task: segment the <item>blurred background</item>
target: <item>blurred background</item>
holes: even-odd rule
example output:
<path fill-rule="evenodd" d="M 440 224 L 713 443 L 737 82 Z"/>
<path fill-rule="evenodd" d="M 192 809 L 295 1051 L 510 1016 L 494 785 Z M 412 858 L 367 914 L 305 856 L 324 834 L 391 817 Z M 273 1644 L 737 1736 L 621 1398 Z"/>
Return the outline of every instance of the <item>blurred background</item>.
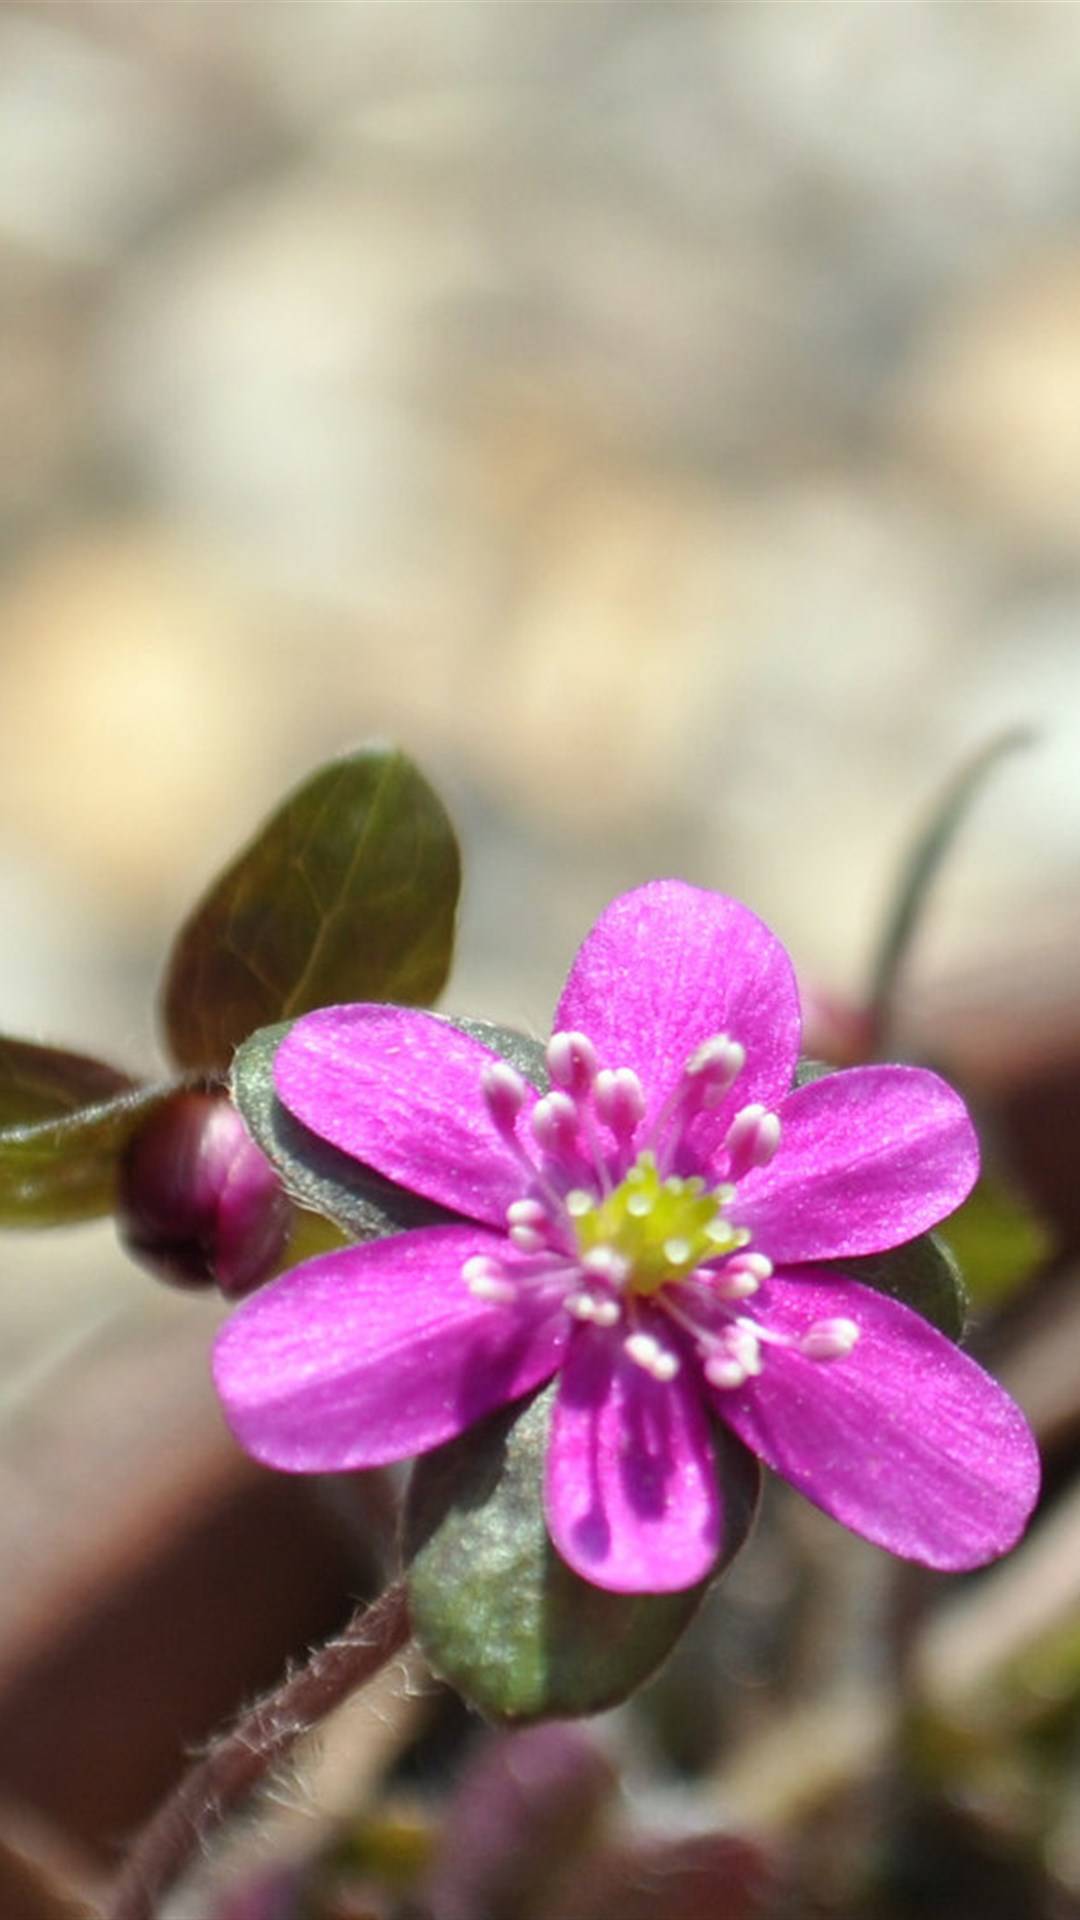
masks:
<path fill-rule="evenodd" d="M 980 800 L 937 890 L 905 983 L 901 1038 L 991 1099 L 1055 1074 L 1080 1034 L 1080 113 L 1080 8 L 1049 5 L 482 4 L 480 0 L 25 6 L 6 1 L 0 32 L 0 1028 L 154 1069 L 154 991 L 171 930 L 217 867 L 314 762 L 374 734 L 396 739 L 421 762 L 459 822 L 467 865 L 459 960 L 446 1004 L 543 1031 L 573 945 L 611 893 L 665 871 L 740 894 L 778 929 L 815 990 L 858 995 L 902 852 L 951 769 L 1003 725 L 1039 729 Z M 211 1619 L 224 1675 L 249 1648 L 249 1686 L 336 1614 L 349 1554 L 321 1521 L 322 1582 L 289 1582 L 269 1544 L 297 1500 L 234 1462 L 204 1382 L 207 1312 L 148 1285 L 97 1228 L 2 1243 L 4 1582 L 0 1603 L 0 1792 L 100 1856 L 170 1774 L 178 1744 L 227 1708 L 226 1680 L 197 1698 Z M 136 1691 L 160 1687 L 147 1578 L 175 1621 L 197 1615 L 189 1672 L 177 1640 L 166 1731 L 148 1729 L 123 1791 L 90 1763 L 102 1736 L 89 1699 L 78 1736 L 52 1722 L 89 1660 Z M 251 1651 L 252 1544 L 238 1542 L 237 1501 L 263 1545 L 279 1616 Z M 199 1541 L 181 1567 L 162 1544 Z M 207 1568 L 223 1588 L 206 1614 Z"/>

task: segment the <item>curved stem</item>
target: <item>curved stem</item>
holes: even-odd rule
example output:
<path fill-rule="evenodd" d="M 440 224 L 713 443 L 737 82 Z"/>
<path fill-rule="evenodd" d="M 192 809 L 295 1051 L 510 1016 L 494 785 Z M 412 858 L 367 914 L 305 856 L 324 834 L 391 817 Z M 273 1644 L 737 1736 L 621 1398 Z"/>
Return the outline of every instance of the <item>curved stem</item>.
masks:
<path fill-rule="evenodd" d="M 333 1708 L 376 1674 L 406 1643 L 410 1630 L 404 1587 L 399 1583 L 388 1589 L 377 1602 L 357 1613 L 342 1634 L 318 1649 L 306 1664 L 240 1717 L 191 1768 L 137 1838 L 106 1903 L 104 1920 L 153 1920 L 159 1904 L 213 1831 L 262 1779 Z"/>

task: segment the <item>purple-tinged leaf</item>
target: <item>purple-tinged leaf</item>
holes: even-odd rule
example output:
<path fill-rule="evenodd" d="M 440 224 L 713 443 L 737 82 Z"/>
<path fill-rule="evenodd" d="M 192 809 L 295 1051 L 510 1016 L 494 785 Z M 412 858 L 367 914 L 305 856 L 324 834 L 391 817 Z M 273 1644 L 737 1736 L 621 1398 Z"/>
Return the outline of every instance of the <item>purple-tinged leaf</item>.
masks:
<path fill-rule="evenodd" d="M 101 1216 L 112 1211 L 120 1155 L 139 1126 L 172 1090 L 169 1086 L 144 1086 L 105 1063 L 67 1052 L 5 1038 L 0 1040 L 0 1227 L 23 1228 L 45 1227 Z"/>
<path fill-rule="evenodd" d="M 449 969 L 460 880 L 459 852 L 453 828 L 438 797 L 411 761 L 394 748 L 370 747 L 323 767 L 291 794 L 208 891 L 178 935 L 168 966 L 161 1001 L 166 1038 L 177 1060 L 186 1067 L 223 1072 L 240 1042 L 255 1029 L 336 1002 L 377 1001 L 424 1005 L 440 993 Z"/>
<path fill-rule="evenodd" d="M 128 1075 L 99 1060 L 65 1050 L 0 1036 L 0 1130 L 53 1119 L 99 1103 L 133 1089 L 138 1083 Z"/>

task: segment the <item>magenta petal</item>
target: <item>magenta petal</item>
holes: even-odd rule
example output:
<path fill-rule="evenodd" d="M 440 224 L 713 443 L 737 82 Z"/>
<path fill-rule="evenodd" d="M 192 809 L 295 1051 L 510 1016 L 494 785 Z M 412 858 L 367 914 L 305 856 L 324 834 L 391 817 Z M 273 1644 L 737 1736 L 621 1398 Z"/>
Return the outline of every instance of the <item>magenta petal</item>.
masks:
<path fill-rule="evenodd" d="M 869 1066 L 831 1074 L 794 1091 L 781 1105 L 781 1145 L 770 1167 L 750 1172 L 740 1183 L 730 1218 L 750 1229 L 755 1244 L 776 1263 L 793 1263 L 883 1251 L 906 1242 L 944 1218 L 966 1198 L 978 1175 L 979 1157 L 976 1136 L 962 1099 L 932 1072 L 904 1066 Z"/>
<path fill-rule="evenodd" d="M 292 1114 L 322 1138 L 398 1184 L 469 1217 L 492 1225 L 504 1223 L 506 1206 L 524 1192 L 528 1177 L 492 1126 L 482 1094 L 482 1072 L 498 1055 L 433 1014 L 388 1006 L 360 1005 L 322 1008 L 296 1021 L 275 1055 L 274 1076 L 278 1095 Z M 538 1096 L 529 1088 L 520 1127 Z"/>
<path fill-rule="evenodd" d="M 372 1466 L 422 1453 L 459 1433 L 494 1408 L 524 1393 L 555 1372 L 565 1340 L 565 1316 L 550 1296 L 504 1307 L 477 1301 L 461 1279 L 461 1265 L 471 1254 L 506 1252 L 505 1240 L 476 1228 L 451 1226 L 419 1230 L 316 1257 L 250 1297 L 227 1322 L 215 1343 L 214 1376 L 230 1427 L 246 1450 L 267 1464 L 289 1471 L 328 1471 Z"/>
<path fill-rule="evenodd" d="M 798 1335 L 817 1319 L 852 1318 L 861 1330 L 858 1342 L 848 1357 L 815 1363 L 791 1347 L 767 1346 L 763 1373 L 738 1390 L 714 1392 L 715 1408 L 751 1450 L 835 1519 L 897 1555 L 946 1571 L 979 1566 L 1011 1548 L 1024 1528 L 1039 1491 L 1039 1460 L 1032 1436 L 1020 1409 L 980 1367 L 910 1309 L 860 1284 L 809 1271 L 772 1280 L 754 1302 L 757 1317 L 772 1330 Z"/>
<path fill-rule="evenodd" d="M 676 1083 L 694 1050 L 705 1040 L 723 1032 L 744 1045 L 748 1060 L 725 1103 L 700 1119 L 693 1131 L 694 1146 L 705 1157 L 718 1145 L 735 1109 L 755 1101 L 771 1107 L 789 1090 L 798 1054 L 800 1029 L 798 993 L 791 964 L 784 947 L 753 913 L 733 899 L 674 880 L 653 882 L 614 900 L 595 924 L 575 958 L 556 1015 L 555 1030 L 581 1029 L 592 1039 L 606 1068 L 630 1067 L 639 1074 L 648 1101 L 646 1125 Z"/>
<path fill-rule="evenodd" d="M 722 1517 L 713 1461 L 713 1444 L 697 1381 L 685 1371 L 669 1383 L 659 1383 L 626 1358 L 618 1339 L 593 1329 L 579 1329 L 571 1341 L 554 1411 L 548 1452 L 545 1501 L 549 1530 L 559 1554 L 593 1585 L 619 1592 L 677 1591 L 695 1584 L 709 1572 L 721 1549 Z"/>

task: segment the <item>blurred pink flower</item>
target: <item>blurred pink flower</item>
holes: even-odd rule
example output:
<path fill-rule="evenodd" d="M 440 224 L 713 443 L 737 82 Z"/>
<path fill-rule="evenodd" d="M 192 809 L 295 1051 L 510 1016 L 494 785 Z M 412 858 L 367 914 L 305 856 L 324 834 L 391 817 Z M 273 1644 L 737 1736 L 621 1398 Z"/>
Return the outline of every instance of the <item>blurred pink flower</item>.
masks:
<path fill-rule="evenodd" d="M 588 1581 L 619 1592 L 679 1590 L 706 1576 L 722 1548 L 724 1524 L 713 1461 L 719 1422 L 829 1514 L 892 1552 L 946 1570 L 980 1565 L 1014 1544 L 1036 1499 L 1039 1461 L 1024 1417 L 993 1380 L 915 1312 L 819 1263 L 883 1251 L 913 1239 L 964 1200 L 978 1172 L 977 1141 L 961 1099 L 932 1073 L 903 1066 L 859 1066 L 791 1090 L 801 1034 L 797 988 L 785 948 L 737 901 L 665 880 L 614 900 L 577 953 L 546 1054 L 552 1090 L 543 1095 L 483 1044 L 432 1014 L 383 1006 L 328 1007 L 297 1021 L 276 1054 L 276 1087 L 289 1111 L 327 1142 L 457 1215 L 456 1220 L 317 1257 L 245 1301 L 219 1337 L 215 1377 L 233 1432 L 257 1458 L 291 1471 L 368 1467 L 431 1449 L 559 1372 L 544 1488 L 549 1531 L 560 1555 Z"/>

